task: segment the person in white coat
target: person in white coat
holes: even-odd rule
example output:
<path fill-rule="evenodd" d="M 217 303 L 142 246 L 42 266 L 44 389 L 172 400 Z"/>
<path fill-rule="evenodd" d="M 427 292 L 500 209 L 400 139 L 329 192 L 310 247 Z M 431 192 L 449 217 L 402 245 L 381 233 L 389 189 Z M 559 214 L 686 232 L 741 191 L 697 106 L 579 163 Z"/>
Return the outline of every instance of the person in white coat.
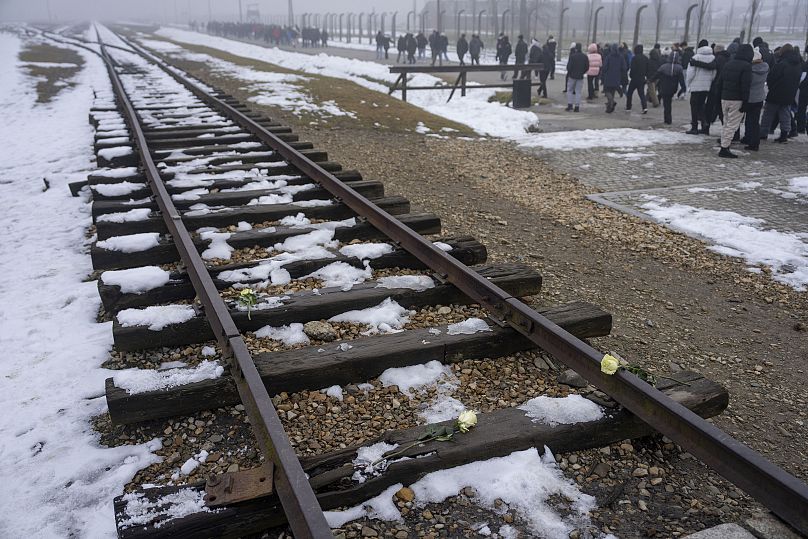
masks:
<path fill-rule="evenodd" d="M 710 46 L 706 45 L 698 48 L 687 67 L 686 78 L 686 86 L 690 93 L 691 121 L 691 128 L 686 134 L 709 134 L 709 123 L 707 117 L 706 104 L 716 72 L 715 67 L 715 57 Z M 699 122 L 702 126 L 699 131 Z M 700 66 L 710 66 L 711 68 Z"/>

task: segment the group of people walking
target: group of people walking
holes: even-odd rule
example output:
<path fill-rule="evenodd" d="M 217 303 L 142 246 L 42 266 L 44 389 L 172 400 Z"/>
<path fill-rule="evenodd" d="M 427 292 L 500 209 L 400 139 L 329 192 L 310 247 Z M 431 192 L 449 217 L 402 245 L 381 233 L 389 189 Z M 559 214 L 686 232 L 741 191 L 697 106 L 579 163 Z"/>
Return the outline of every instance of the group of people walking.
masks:
<path fill-rule="evenodd" d="M 632 51 L 624 44 L 599 45 L 590 43 L 585 54 L 579 44 L 572 44 L 567 63 L 567 111 L 579 112 L 583 93 L 583 80 L 587 80 L 587 100 L 595 99 L 600 85 L 606 98 L 606 113 L 613 113 L 617 106 L 615 94 L 626 97 L 625 108 L 631 111 L 634 92 L 638 94 L 643 114 L 647 113 L 649 102 L 655 107 L 662 103 L 664 123 L 672 124 L 672 102 L 675 97 L 682 98 L 689 92 L 691 117 L 691 128 L 687 134 L 709 134 L 711 125 L 718 119 L 722 124 L 719 156 L 731 158 L 738 157 L 729 150 L 733 142 L 742 141 L 746 150 L 757 151 L 761 140 L 766 140 L 779 124 L 780 136 L 775 140 L 781 143 L 806 131 L 806 106 L 808 102 L 808 63 L 800 55 L 799 49 L 787 43 L 772 51 L 762 38 L 756 37 L 752 44 L 741 44 L 739 38 L 727 47 L 701 40 L 695 50 L 683 42 L 663 49 L 657 43 L 646 57 L 642 45 L 636 45 Z M 744 137 L 740 135 L 740 123 L 744 122 Z"/>
<path fill-rule="evenodd" d="M 259 40 L 279 46 L 288 46 L 297 47 L 299 42 L 303 48 L 314 47 L 327 47 L 330 36 L 325 28 L 321 29 L 313 27 L 281 26 L 276 24 L 244 23 L 210 21 L 206 23 L 191 23 L 192 28 L 204 26 L 209 34 L 227 37 L 234 37 L 240 39 L 248 39 Z"/>

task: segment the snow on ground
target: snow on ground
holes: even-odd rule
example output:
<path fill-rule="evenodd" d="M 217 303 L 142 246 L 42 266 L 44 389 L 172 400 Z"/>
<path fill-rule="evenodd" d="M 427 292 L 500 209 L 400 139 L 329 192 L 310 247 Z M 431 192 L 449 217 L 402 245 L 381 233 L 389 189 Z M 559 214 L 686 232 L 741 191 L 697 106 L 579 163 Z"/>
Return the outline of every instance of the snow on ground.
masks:
<path fill-rule="evenodd" d="M 254 45 L 219 37 L 174 28 L 162 27 L 156 34 L 181 43 L 206 46 L 242 57 L 267 62 L 292 70 L 349 80 L 369 89 L 386 94 L 399 75 L 391 75 L 387 66 L 375 62 L 331 56 L 324 53 L 312 55 Z M 479 89 L 469 92 L 464 99 L 454 99 L 446 104 L 449 90 L 437 91 L 413 92 L 407 96 L 409 102 L 439 116 L 470 126 L 480 134 L 502 137 L 521 137 L 526 135 L 526 129 L 536 123 L 538 117 L 532 112 L 514 110 L 497 102 L 489 103 L 488 99 L 496 93 L 494 89 Z M 426 74 L 418 74 L 413 77 L 411 85 L 431 86 L 437 83 L 443 83 L 442 79 Z"/>
<path fill-rule="evenodd" d="M 66 87 L 48 104 L 36 104 L 35 81 L 22 73 L 16 58 L 22 44 L 16 36 L 0 32 L 0 148 L 4 149 L 0 169 L 0 198 L 3 202 L 2 227 L 15 233 L 6 236 L 0 268 L 4 278 L 0 285 L 0 347 L 5 351 L 0 362 L 0 376 L 5 381 L 0 396 L 0 477 L 6 479 L 0 493 L 0 537 L 116 537 L 112 500 L 137 471 L 158 460 L 150 451 L 159 448 L 159 442 L 110 448 L 102 447 L 89 419 L 106 411 L 103 381 L 114 372 L 100 368 L 112 344 L 111 324 L 95 322 L 100 302 L 95 282 L 82 282 L 92 269 L 84 234 L 91 222 L 88 204 L 70 196 L 67 183 L 84 179 L 94 168 L 92 151 L 93 131 L 86 118 L 93 101 L 93 89 L 103 93 L 109 92 L 108 76 L 97 56 L 76 48 L 85 60 L 84 68 L 73 77 L 74 87 Z M 51 188 L 43 192 L 43 178 L 48 178 Z"/>
<path fill-rule="evenodd" d="M 665 198 L 652 195 L 645 195 L 647 202 L 641 205 L 642 210 L 655 219 L 668 225 L 672 228 L 688 234 L 696 235 L 713 243 L 710 249 L 721 254 L 742 258 L 753 266 L 764 264 L 771 267 L 773 279 L 789 285 L 800 291 L 804 291 L 808 285 L 808 234 L 781 232 L 771 228 L 765 228 L 765 220 L 744 216 L 734 212 L 710 210 L 681 204 L 670 204 Z"/>
<path fill-rule="evenodd" d="M 571 530 L 584 526 L 589 523 L 588 513 L 596 507 L 595 498 L 581 492 L 571 480 L 567 479 L 557 466 L 549 449 L 545 447 L 544 455 L 540 455 L 536 448 L 514 452 L 509 455 L 471 463 L 430 473 L 409 487 L 415 492 L 415 504 L 420 507 L 428 503 L 439 503 L 459 493 L 464 487 L 472 487 L 475 491 L 473 501 L 479 505 L 494 510 L 498 499 L 502 500 L 523 517 L 536 537 L 548 539 L 567 539 Z M 339 527 L 350 521 L 365 517 L 391 521 L 402 518 L 391 497 L 402 485 L 396 483 L 378 496 L 364 503 L 344 511 L 328 511 L 325 516 L 332 527 Z M 551 500 L 554 496 L 566 498 L 570 503 L 569 509 L 563 517 L 552 506 Z"/>
<path fill-rule="evenodd" d="M 563 398 L 553 398 L 545 396 L 539 396 L 524 403 L 517 408 L 525 411 L 527 416 L 535 422 L 539 422 L 554 426 L 560 424 L 569 424 L 592 421 L 596 421 L 604 416 L 603 411 L 600 406 L 580 395 L 573 394 Z"/>
<path fill-rule="evenodd" d="M 323 117 L 334 116 L 346 116 L 355 117 L 355 113 L 343 110 L 332 101 L 320 103 L 315 102 L 306 90 L 306 83 L 309 79 L 299 75 L 262 71 L 242 66 L 201 53 L 191 52 L 175 44 L 159 40 L 139 38 L 140 43 L 149 48 L 185 60 L 204 63 L 210 70 L 218 75 L 234 78 L 250 84 L 245 89 L 258 94 L 248 99 L 260 105 L 276 106 L 289 111 L 298 116 L 304 113 L 315 113 Z"/>
<path fill-rule="evenodd" d="M 439 380 L 454 387 L 456 386 L 456 380 L 450 367 L 441 363 L 435 359 L 425 364 L 421 364 L 404 367 L 392 368 L 383 371 L 378 380 L 386 387 L 394 385 L 398 387 L 399 391 L 404 394 L 410 396 L 412 395 L 412 389 L 421 389 L 425 386 L 430 386 L 436 384 Z"/>
<path fill-rule="evenodd" d="M 670 145 L 704 142 L 705 138 L 667 130 L 645 130 L 629 128 L 615 128 L 611 129 L 591 129 L 534 134 L 522 137 L 518 142 L 524 147 L 566 151 L 597 148 L 628 148 L 649 147 L 657 144 Z M 621 157 L 627 159 L 630 154 L 614 154 L 610 157 Z"/>

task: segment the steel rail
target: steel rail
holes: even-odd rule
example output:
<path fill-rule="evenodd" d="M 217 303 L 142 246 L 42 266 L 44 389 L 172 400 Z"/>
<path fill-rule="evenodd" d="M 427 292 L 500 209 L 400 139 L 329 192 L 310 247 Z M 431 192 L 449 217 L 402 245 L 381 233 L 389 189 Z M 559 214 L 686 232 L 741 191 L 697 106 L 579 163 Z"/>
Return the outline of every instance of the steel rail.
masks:
<path fill-rule="evenodd" d="M 121 38 L 126 43 L 144 57 L 157 65 L 209 105 L 227 116 L 268 145 L 289 163 L 328 190 L 332 195 L 389 237 L 396 245 L 408 251 L 440 276 L 490 311 L 503 324 L 507 324 L 573 369 L 653 428 L 681 446 L 802 533 L 808 535 L 808 486 L 795 477 L 691 411 L 632 374 L 622 370 L 612 375 L 601 373 L 600 366 L 603 354 L 563 329 L 450 256 L 345 184 L 263 127 L 222 100 L 207 93 L 173 67 L 133 43 Z"/>
<path fill-rule="evenodd" d="M 266 458 L 274 464 L 274 486 L 295 537 L 324 539 L 334 537 L 320 506 L 285 432 L 269 395 L 245 343 L 200 256 L 162 180 L 150 153 L 147 141 L 139 122 L 137 115 L 113 66 L 113 62 L 99 34 L 98 39 L 114 91 L 122 107 L 136 144 L 141 163 L 164 220 L 175 243 L 224 357 L 229 360 L 231 371 L 260 447 Z"/>

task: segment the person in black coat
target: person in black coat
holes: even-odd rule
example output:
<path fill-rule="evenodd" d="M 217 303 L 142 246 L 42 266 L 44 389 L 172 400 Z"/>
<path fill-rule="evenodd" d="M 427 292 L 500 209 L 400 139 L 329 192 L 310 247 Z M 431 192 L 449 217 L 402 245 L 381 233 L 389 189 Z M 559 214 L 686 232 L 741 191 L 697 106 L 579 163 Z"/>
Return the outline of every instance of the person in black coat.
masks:
<path fill-rule="evenodd" d="M 643 54 L 643 45 L 639 44 L 634 47 L 634 55 L 632 59 L 629 71 L 630 81 L 626 94 L 626 110 L 631 110 L 633 93 L 636 90 L 640 98 L 643 114 L 647 114 L 647 104 L 645 92 L 645 87 L 646 81 L 649 75 L 649 67 L 650 63 L 649 58 Z"/>
<path fill-rule="evenodd" d="M 555 63 L 555 56 L 550 47 L 546 44 L 541 47 L 541 56 L 539 61 L 543 64 L 543 69 L 539 71 L 540 84 L 537 91 L 540 97 L 548 98 L 547 89 L 547 80 L 552 68 Z M 532 58 L 530 63 L 533 63 Z"/>
<path fill-rule="evenodd" d="M 589 69 L 589 61 L 588 56 L 581 51 L 580 47 L 571 47 L 570 55 L 567 64 L 567 82 L 566 89 L 568 105 L 566 110 L 578 112 L 580 108 L 581 96 L 583 92 L 583 83 L 584 77 Z"/>
<path fill-rule="evenodd" d="M 647 78 L 647 92 L 646 97 L 648 102 L 650 101 L 653 107 L 655 108 L 659 106 L 659 102 L 658 93 L 655 80 L 653 80 L 652 75 L 656 73 L 659 68 L 662 64 L 660 45 L 656 43 L 649 53 L 648 57 Z"/>
<path fill-rule="evenodd" d="M 546 43 L 549 53 L 553 59 L 553 63 L 549 67 L 549 76 L 550 80 L 554 80 L 555 68 L 555 63 L 557 48 L 557 43 L 552 35 L 550 35 Z"/>
<path fill-rule="evenodd" d="M 403 34 L 398 37 L 397 44 L 397 49 L 398 53 L 397 58 L 397 63 L 400 63 L 402 55 L 404 55 L 406 51 L 406 38 Z"/>
<path fill-rule="evenodd" d="M 803 62 L 802 67 L 803 74 L 799 88 L 799 96 L 796 117 L 796 125 L 797 133 L 808 133 L 808 129 L 806 127 L 806 116 L 808 108 L 808 62 Z"/>
<path fill-rule="evenodd" d="M 603 63 L 600 74 L 605 94 L 607 98 L 606 112 L 611 113 L 615 110 L 616 106 L 614 95 L 620 87 L 627 72 L 627 67 L 625 57 L 616 43 L 608 47 L 604 54 Z"/>
<path fill-rule="evenodd" d="M 754 54 L 752 46 L 748 44 L 738 45 L 736 55 L 723 66 L 719 79 L 718 88 L 720 92 L 724 123 L 720 141 L 721 147 L 719 157 L 737 158 L 729 149 L 730 145 L 742 119 L 745 105 L 748 101 L 752 78 L 752 61 Z"/>
<path fill-rule="evenodd" d="M 528 46 L 524 39 L 524 35 L 519 35 L 516 46 L 514 50 L 515 64 L 525 64 L 528 52 Z M 522 70 L 521 78 L 525 79 L 530 77 L 529 70 Z M 518 70 L 514 70 L 513 78 L 517 78 Z"/>
<path fill-rule="evenodd" d="M 764 62 L 769 64 L 770 69 L 774 67 L 775 61 L 774 55 L 769 48 L 768 44 L 759 36 L 754 39 L 752 43 L 754 48 L 758 48 Z"/>
<path fill-rule="evenodd" d="M 781 133 L 776 142 L 787 142 L 791 127 L 791 119 L 790 108 L 794 101 L 800 85 L 800 78 L 802 69 L 800 57 L 791 44 L 784 44 L 779 51 L 780 61 L 776 63 L 769 73 L 767 80 L 768 91 L 761 120 L 761 140 L 765 140 L 775 117 L 779 118 Z"/>
<path fill-rule="evenodd" d="M 408 33 L 405 37 L 406 48 L 407 56 L 407 64 L 416 64 L 416 59 L 415 55 L 418 47 L 416 38 L 412 33 Z"/>
<path fill-rule="evenodd" d="M 507 65 L 509 58 L 513 51 L 511 44 L 508 37 L 503 35 L 499 41 L 497 49 L 497 58 L 500 65 Z M 500 75 L 501 80 L 506 80 L 507 76 L 507 72 L 502 71 Z"/>
<path fill-rule="evenodd" d="M 466 34 L 461 34 L 456 46 L 457 53 L 460 65 L 465 65 L 464 58 L 467 53 L 469 49 L 469 45 L 466 39 Z"/>
<path fill-rule="evenodd" d="M 419 32 L 415 37 L 416 42 L 418 51 L 418 58 L 425 58 L 425 54 L 426 48 L 429 42 L 422 32 Z"/>

